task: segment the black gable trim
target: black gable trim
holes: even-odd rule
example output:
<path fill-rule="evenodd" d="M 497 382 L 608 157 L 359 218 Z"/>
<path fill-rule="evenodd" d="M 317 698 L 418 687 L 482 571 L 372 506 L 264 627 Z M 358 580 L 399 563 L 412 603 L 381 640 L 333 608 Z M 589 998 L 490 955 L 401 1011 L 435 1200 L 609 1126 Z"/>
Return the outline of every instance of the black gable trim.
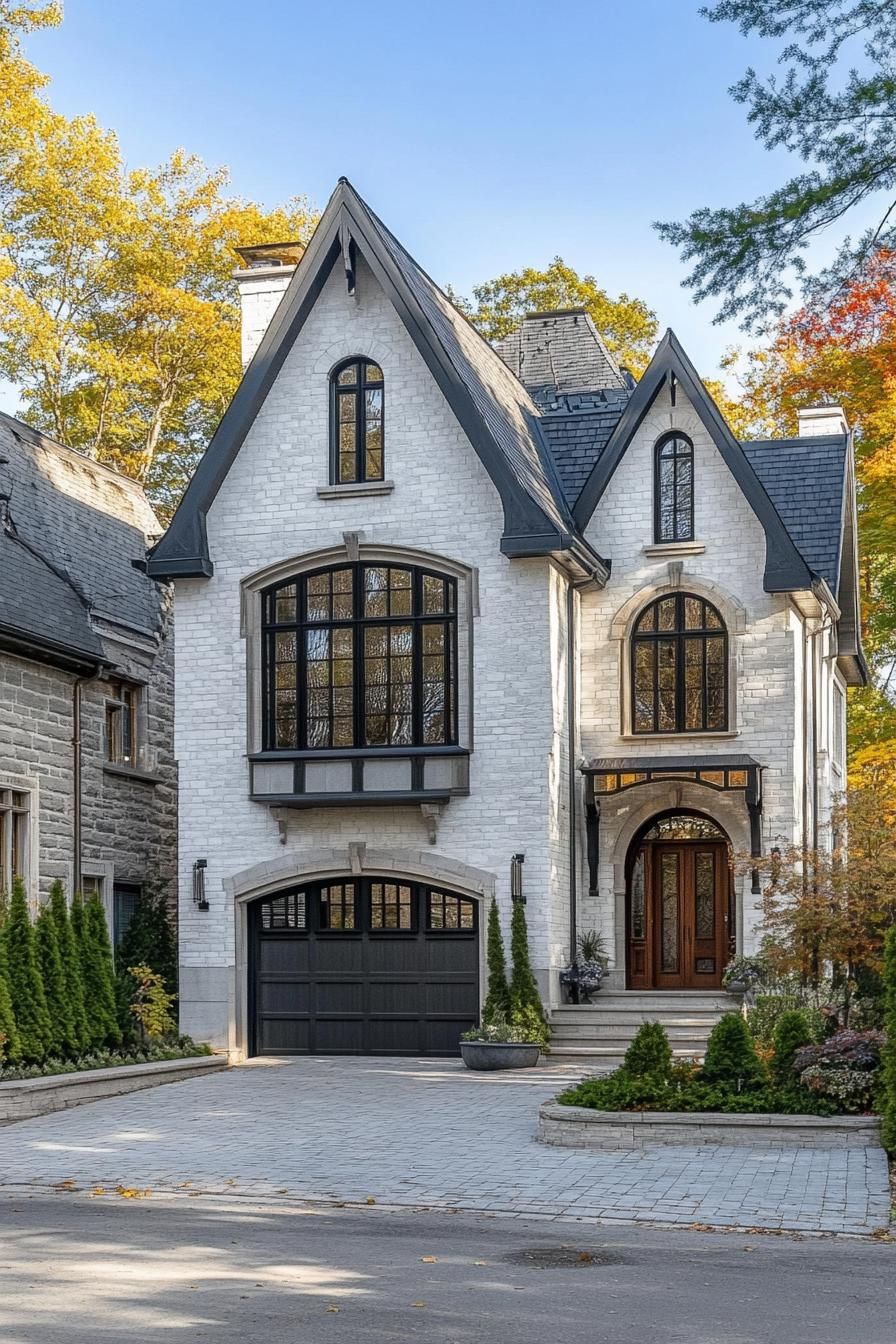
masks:
<path fill-rule="evenodd" d="M 591 472 L 573 511 L 579 528 L 584 530 L 635 433 L 665 384 L 673 377 L 680 383 L 764 529 L 766 538 L 765 591 L 776 592 L 810 589 L 813 577 L 740 445 L 733 435 L 673 332 L 668 329 L 650 364 L 640 380 L 607 445 Z"/>
<path fill-rule="evenodd" d="M 496 487 L 504 509 L 504 541 L 544 536 L 544 549 L 529 554 L 550 554 L 558 532 L 576 532 L 553 460 L 541 435 L 535 407 L 524 413 L 531 468 L 539 482 L 540 504 L 494 436 L 498 431 L 475 400 L 396 257 L 391 237 L 345 179 L 341 179 L 305 252 L 288 289 L 198 467 L 166 533 L 148 557 L 147 571 L 153 578 L 208 576 L 212 573 L 204 518 L 337 260 L 358 247 L 394 307 Z M 590 553 L 591 548 L 579 537 L 579 547 Z M 503 372 L 499 357 L 483 342 Z"/>

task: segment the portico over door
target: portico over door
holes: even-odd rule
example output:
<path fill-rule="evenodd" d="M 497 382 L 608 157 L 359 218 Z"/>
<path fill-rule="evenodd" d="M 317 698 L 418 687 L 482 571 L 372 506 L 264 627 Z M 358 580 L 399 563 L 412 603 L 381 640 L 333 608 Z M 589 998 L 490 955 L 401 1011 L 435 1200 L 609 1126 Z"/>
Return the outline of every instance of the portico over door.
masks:
<path fill-rule="evenodd" d="M 677 816 L 660 819 L 636 845 L 630 864 L 627 904 L 627 981 L 631 988 L 677 990 L 718 989 L 729 952 L 731 885 L 728 842 L 722 833 L 708 818 Z"/>

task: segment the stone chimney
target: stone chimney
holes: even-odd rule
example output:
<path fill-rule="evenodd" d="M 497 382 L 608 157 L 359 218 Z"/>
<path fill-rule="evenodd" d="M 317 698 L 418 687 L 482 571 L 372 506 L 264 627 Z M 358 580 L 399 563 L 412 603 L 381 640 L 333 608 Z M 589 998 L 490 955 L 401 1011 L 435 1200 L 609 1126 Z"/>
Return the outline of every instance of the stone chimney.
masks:
<path fill-rule="evenodd" d="M 244 264 L 232 272 L 239 288 L 241 307 L 241 351 L 243 368 L 247 366 L 253 357 L 286 290 L 304 250 L 304 245 L 298 241 L 279 244 L 267 244 L 236 249 Z"/>
<path fill-rule="evenodd" d="M 797 410 L 799 438 L 847 434 L 849 429 L 843 408 L 838 405 L 818 405 Z"/>

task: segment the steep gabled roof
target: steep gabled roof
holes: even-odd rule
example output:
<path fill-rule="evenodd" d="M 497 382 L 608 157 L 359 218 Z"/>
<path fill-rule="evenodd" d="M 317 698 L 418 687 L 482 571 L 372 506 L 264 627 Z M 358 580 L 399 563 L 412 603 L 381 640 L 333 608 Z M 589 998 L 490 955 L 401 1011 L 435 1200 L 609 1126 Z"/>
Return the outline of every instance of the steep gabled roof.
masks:
<path fill-rule="evenodd" d="M 557 471 L 540 429 L 537 409 L 529 394 L 490 347 L 368 207 L 345 179 L 341 179 L 295 272 L 289 286 L 229 406 L 198 467 L 167 532 L 149 559 L 149 572 L 158 577 L 199 576 L 212 574 L 205 527 L 205 516 L 334 265 L 344 265 L 348 284 L 353 287 L 356 254 L 362 255 L 392 303 L 499 492 L 504 510 L 504 533 L 500 546 L 507 555 L 531 555 L 570 551 L 588 570 L 604 578 L 605 564 L 580 535 L 566 501 Z"/>
<path fill-rule="evenodd" d="M 843 531 L 844 495 L 847 485 L 848 436 L 841 434 L 833 436 L 816 436 L 791 440 L 742 442 L 743 449 L 809 568 L 826 582 L 835 598 L 839 590 Z"/>
<path fill-rule="evenodd" d="M 810 567 L 799 551 L 742 446 L 735 438 L 673 332 L 667 330 L 650 364 L 638 383 L 607 444 L 591 471 L 574 508 L 574 516 L 582 530 L 586 526 L 635 433 L 663 387 L 682 387 L 764 529 L 766 539 L 765 590 L 772 592 L 811 589 L 813 577 Z"/>

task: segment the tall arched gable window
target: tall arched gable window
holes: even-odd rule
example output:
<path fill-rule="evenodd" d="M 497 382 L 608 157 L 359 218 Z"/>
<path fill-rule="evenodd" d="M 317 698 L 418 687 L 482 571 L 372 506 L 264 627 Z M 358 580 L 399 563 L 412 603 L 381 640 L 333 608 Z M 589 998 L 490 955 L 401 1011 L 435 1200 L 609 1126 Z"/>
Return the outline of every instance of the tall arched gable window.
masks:
<path fill-rule="evenodd" d="M 726 629 L 718 610 L 710 602 L 691 594 L 681 593 L 656 599 L 648 605 L 637 620 L 632 635 L 631 663 L 632 673 L 632 727 L 635 734 L 724 731 L 728 729 L 728 642 Z"/>
<path fill-rule="evenodd" d="M 687 541 L 694 540 L 694 451 L 692 442 L 683 434 L 673 433 L 661 438 L 655 447 L 654 496 L 655 503 L 654 538 L 656 543 Z"/>
<path fill-rule="evenodd" d="M 267 750 L 304 750 L 377 747 L 447 746 L 457 744 L 457 580 L 419 567 L 360 562 L 317 570 L 269 587 L 263 594 L 264 746 Z"/>
<path fill-rule="evenodd" d="M 384 477 L 384 382 L 382 370 L 377 364 L 362 357 L 354 357 L 339 364 L 331 375 L 331 472 L 334 485 L 382 481 Z"/>

